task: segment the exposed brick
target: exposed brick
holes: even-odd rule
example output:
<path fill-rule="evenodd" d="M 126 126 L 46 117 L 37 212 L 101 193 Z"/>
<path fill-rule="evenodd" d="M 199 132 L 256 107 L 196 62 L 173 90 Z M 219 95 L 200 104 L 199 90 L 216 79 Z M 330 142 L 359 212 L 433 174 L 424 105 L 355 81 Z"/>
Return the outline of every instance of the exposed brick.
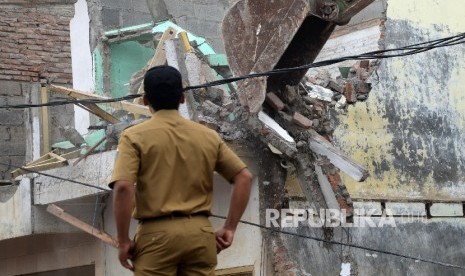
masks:
<path fill-rule="evenodd" d="M 340 93 L 343 93 L 344 91 L 344 89 L 342 85 L 340 85 L 336 82 L 332 80 L 330 80 L 329 83 L 329 88 Z"/>
<path fill-rule="evenodd" d="M 347 102 L 347 103 L 351 104 L 357 102 L 356 93 L 353 86 L 351 82 L 346 82 L 345 85 L 344 90 L 344 94 L 346 98 Z"/>
<path fill-rule="evenodd" d="M 271 107 L 277 111 L 281 111 L 284 107 L 285 106 L 283 102 L 281 100 L 275 93 L 271 92 L 270 92 L 266 94 L 266 101 Z"/>
<path fill-rule="evenodd" d="M 67 5 L 36 7 L 25 6 L 20 8 L 12 6 L 4 6 L 0 12 L 0 65 L 4 65 L 0 70 L 0 79 L 5 80 L 32 81 L 37 80 L 39 76 L 42 72 L 47 72 L 49 68 L 54 72 L 67 74 L 53 77 L 61 80 L 64 83 L 72 83 L 72 78 L 70 73 L 71 63 L 69 23 L 74 15 L 74 5 Z M 60 62 L 69 66 L 55 67 L 55 62 Z"/>
<path fill-rule="evenodd" d="M 369 66 L 369 60 L 362 60 L 361 62 L 360 60 L 359 67 L 362 68 L 367 69 Z"/>
<path fill-rule="evenodd" d="M 292 118 L 293 123 L 294 123 L 299 126 L 307 129 L 312 127 L 313 123 L 312 121 L 301 114 L 297 112 L 295 112 Z"/>

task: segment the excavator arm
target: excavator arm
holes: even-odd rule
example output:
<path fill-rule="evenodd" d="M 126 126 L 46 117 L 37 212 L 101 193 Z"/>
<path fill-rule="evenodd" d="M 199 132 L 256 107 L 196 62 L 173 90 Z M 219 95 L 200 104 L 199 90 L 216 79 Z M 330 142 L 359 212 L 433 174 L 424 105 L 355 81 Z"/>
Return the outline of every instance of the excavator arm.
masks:
<path fill-rule="evenodd" d="M 231 7 L 223 19 L 222 31 L 226 52 L 231 70 L 237 76 L 283 68 L 296 67 L 313 62 L 337 25 L 343 25 L 348 23 L 352 17 L 375 0 L 240 0 Z M 237 92 L 242 105 L 251 113 L 257 113 L 261 108 L 267 92 L 280 90 L 287 85 L 296 85 L 305 76 L 306 70 L 302 70 L 271 76 L 246 80 L 239 83 Z"/>

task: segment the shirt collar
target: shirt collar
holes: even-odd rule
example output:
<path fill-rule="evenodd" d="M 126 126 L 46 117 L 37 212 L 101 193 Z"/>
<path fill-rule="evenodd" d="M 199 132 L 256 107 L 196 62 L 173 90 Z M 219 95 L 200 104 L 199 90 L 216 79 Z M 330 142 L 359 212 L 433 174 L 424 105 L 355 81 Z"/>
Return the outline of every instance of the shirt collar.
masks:
<path fill-rule="evenodd" d="M 153 119 L 160 119 L 171 118 L 173 119 L 181 117 L 178 110 L 174 109 L 170 109 L 170 110 L 163 109 L 163 110 L 156 111 L 152 116 Z"/>

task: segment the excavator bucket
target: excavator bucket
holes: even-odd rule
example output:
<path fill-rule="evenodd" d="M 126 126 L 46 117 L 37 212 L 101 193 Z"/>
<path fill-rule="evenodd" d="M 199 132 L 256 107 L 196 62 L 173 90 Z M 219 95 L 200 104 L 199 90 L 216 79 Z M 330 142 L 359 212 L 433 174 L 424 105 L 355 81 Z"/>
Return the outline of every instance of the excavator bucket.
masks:
<path fill-rule="evenodd" d="M 352 17 L 375 0 L 240 0 L 231 7 L 223 19 L 222 31 L 226 52 L 231 70 L 237 76 L 268 71 L 275 69 L 294 67 L 312 63 L 319 53 L 337 25 L 343 25 L 348 23 Z M 254 113 L 259 112 L 268 91 L 278 91 L 288 85 L 297 85 L 308 70 L 290 72 L 264 77 L 245 80 L 238 83 L 238 93 L 241 103 L 249 112 Z"/>

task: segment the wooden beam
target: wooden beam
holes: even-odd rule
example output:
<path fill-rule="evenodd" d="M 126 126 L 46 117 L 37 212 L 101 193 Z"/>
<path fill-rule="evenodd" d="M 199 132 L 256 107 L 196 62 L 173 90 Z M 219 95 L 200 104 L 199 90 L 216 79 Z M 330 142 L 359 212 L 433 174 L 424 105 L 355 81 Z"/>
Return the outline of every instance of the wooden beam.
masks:
<path fill-rule="evenodd" d="M 74 158 L 78 157 L 80 154 L 80 150 L 75 151 L 65 154 L 61 155 L 57 155 L 55 150 L 48 153 L 33 161 L 28 163 L 22 167 L 25 169 L 16 169 L 10 173 L 13 180 L 20 175 L 26 174 L 31 172 L 27 170 L 38 171 L 43 171 L 55 168 L 66 166 L 68 165 L 68 160 Z"/>
<path fill-rule="evenodd" d="M 116 240 L 106 233 L 99 230 L 71 215 L 67 213 L 59 207 L 53 204 L 49 204 L 47 208 L 47 212 L 72 225 L 100 239 L 104 242 L 118 249 L 118 244 Z"/>
<path fill-rule="evenodd" d="M 153 57 L 149 63 L 148 66 L 149 69 L 155 66 L 162 65 L 166 64 L 166 58 L 165 41 L 175 38 L 177 34 L 177 32 L 174 28 L 170 27 L 163 33 L 163 34 L 158 43 Z M 144 89 L 143 82 L 142 82 L 139 88 L 137 93 L 139 94 L 143 94 L 144 93 Z M 140 98 L 136 98 L 138 99 L 134 99 L 134 103 L 138 104 L 142 104 L 142 99 Z"/>
<path fill-rule="evenodd" d="M 254 271 L 254 266 L 252 265 L 253 266 L 248 266 L 229 268 L 217 270 L 215 271 L 215 275 L 217 276 L 238 275 L 245 275 L 243 276 L 249 275 L 253 275 Z"/>
<path fill-rule="evenodd" d="M 42 108 L 41 106 L 41 120 L 42 118 L 41 125 L 41 136 L 42 140 L 41 149 L 41 153 L 43 154 L 50 151 L 50 126 L 48 108 L 47 106 L 43 106 Z M 41 86 L 40 92 L 41 98 L 41 103 L 44 104 L 48 103 L 48 98 L 47 87 L 45 86 Z"/>
<path fill-rule="evenodd" d="M 60 156 L 68 160 L 72 159 L 77 158 L 80 156 L 81 149 L 80 149 L 67 153 L 63 154 Z"/>
<path fill-rule="evenodd" d="M 180 33 L 180 37 L 184 47 L 185 52 L 188 53 L 192 52 L 192 48 L 189 41 L 188 36 L 186 31 Z"/>
<path fill-rule="evenodd" d="M 80 91 L 73 89 L 54 85 L 50 85 L 50 91 L 63 95 L 65 95 L 75 99 L 101 99 L 103 100 L 108 98 L 93 94 Z M 137 104 L 131 103 L 124 101 L 119 101 L 121 102 L 103 103 L 110 106 L 115 109 L 124 110 L 131 113 L 143 115 L 148 116 L 152 115 L 148 107 Z"/>
<path fill-rule="evenodd" d="M 109 113 L 102 109 L 97 105 L 93 103 L 88 103 L 84 104 L 79 104 L 77 105 L 102 119 L 110 123 L 110 124 L 114 124 L 120 122 L 120 120 Z"/>
<path fill-rule="evenodd" d="M 316 153 L 325 156 L 329 159 L 332 164 L 347 174 L 355 180 L 359 182 L 363 182 L 369 175 L 368 170 L 363 167 L 335 147 L 328 141 L 324 137 L 320 135 L 314 130 L 310 129 L 308 131 L 310 135 L 309 144 L 311 150 Z"/>

